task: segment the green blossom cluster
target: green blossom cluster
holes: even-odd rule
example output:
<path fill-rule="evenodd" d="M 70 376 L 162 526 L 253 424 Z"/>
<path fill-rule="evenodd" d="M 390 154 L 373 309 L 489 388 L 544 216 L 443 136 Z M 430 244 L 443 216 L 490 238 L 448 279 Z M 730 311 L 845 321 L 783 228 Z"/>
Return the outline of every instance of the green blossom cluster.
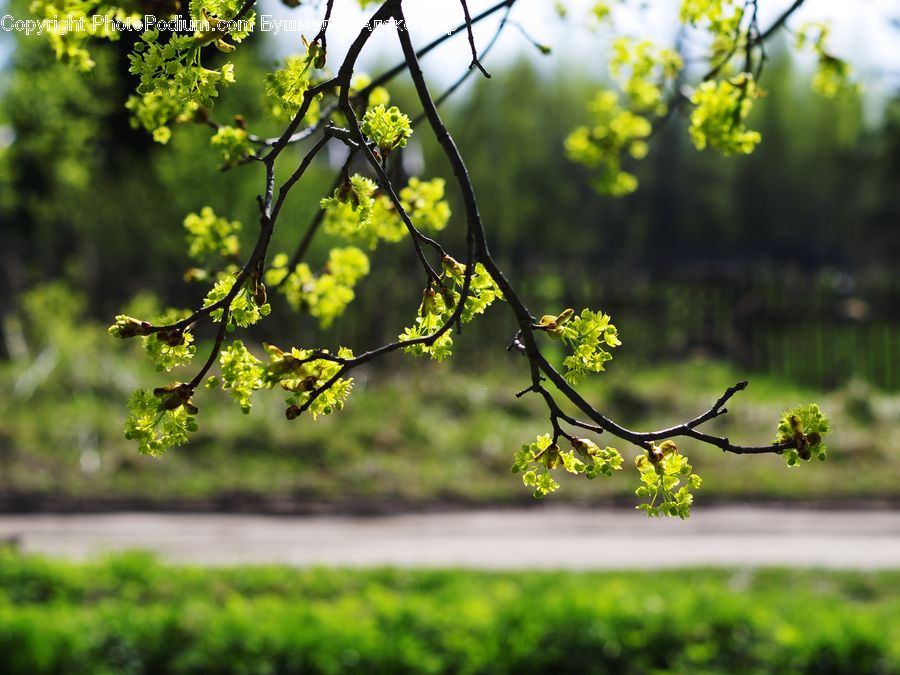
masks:
<path fill-rule="evenodd" d="M 196 21 L 205 20 L 209 21 L 212 29 L 208 35 L 196 34 L 194 38 L 207 44 L 221 39 L 226 34 L 221 30 L 217 29 L 216 25 L 218 20 L 226 21 L 235 18 L 244 6 L 244 0 L 190 0 L 188 7 L 190 17 Z M 255 23 L 255 14 L 251 10 L 241 18 L 245 21 L 239 29 L 228 32 L 227 36 L 236 43 L 240 43 L 249 36 Z"/>
<path fill-rule="evenodd" d="M 595 20 L 599 24 L 601 24 L 611 17 L 612 9 L 612 3 L 608 0 L 597 0 L 590 5 L 589 13 Z M 556 7 L 560 16 L 565 16 L 568 10 L 562 2 L 557 2 Z"/>
<path fill-rule="evenodd" d="M 378 148 L 383 156 L 396 149 L 405 147 L 412 134 L 412 129 L 409 117 L 404 114 L 395 106 L 388 108 L 383 105 L 376 105 L 366 111 L 360 126 L 362 131 Z"/>
<path fill-rule="evenodd" d="M 809 44 L 817 57 L 817 66 L 811 82 L 812 90 L 826 98 L 833 98 L 840 95 L 859 93 L 859 85 L 851 80 L 851 68 L 847 62 L 834 56 L 828 49 L 828 40 L 830 33 L 830 27 L 826 24 L 818 22 L 805 23 L 797 32 L 795 42 L 797 49 L 803 49 Z"/>
<path fill-rule="evenodd" d="M 635 459 L 635 465 L 639 471 L 642 483 L 635 491 L 636 497 L 649 498 L 649 502 L 641 504 L 636 508 L 644 511 L 648 517 L 675 516 L 685 520 L 690 514 L 690 508 L 693 502 L 693 495 L 691 491 L 699 488 L 702 482 L 701 478 L 692 472 L 692 468 L 686 457 L 680 454 L 674 441 L 668 440 L 659 445 L 653 444 L 650 450 Z"/>
<path fill-rule="evenodd" d="M 712 59 L 720 59 L 735 52 L 736 46 L 736 40 L 740 39 L 740 25 L 744 17 L 744 4 L 733 0 L 682 0 L 679 15 L 680 20 L 686 24 L 707 30 L 713 38 L 712 53 Z"/>
<path fill-rule="evenodd" d="M 378 193 L 377 185 L 369 179 L 355 174 L 345 183 L 337 188 L 332 196 L 323 199 L 320 204 L 325 211 L 323 227 L 327 233 L 350 240 L 366 243 L 373 251 L 380 242 L 396 243 L 402 240 L 409 233 L 405 223 L 387 195 Z M 423 232 L 432 233 L 444 230 L 452 214 L 445 198 L 445 180 L 438 178 L 426 182 L 414 177 L 398 194 L 401 205 L 416 228 Z"/>
<path fill-rule="evenodd" d="M 208 378 L 206 385 L 208 389 L 220 386 L 236 400 L 245 414 L 250 412 L 252 405 L 252 396 L 257 391 L 279 386 L 290 394 L 286 397 L 288 419 L 293 419 L 299 414 L 299 410 L 315 392 L 340 371 L 341 364 L 326 358 L 315 358 L 312 351 L 295 348 L 285 351 L 273 345 L 264 345 L 270 361 L 265 363 L 253 355 L 240 340 L 236 340 L 222 350 L 219 360 L 221 376 Z M 331 414 L 342 409 L 352 389 L 353 378 L 340 378 L 328 389 L 319 393 L 310 405 L 309 410 L 314 416 Z M 338 358 L 346 360 L 354 358 L 350 349 L 342 348 L 338 352 Z"/>
<path fill-rule="evenodd" d="M 193 335 L 189 329 L 161 331 L 154 329 L 154 324 L 125 315 L 117 315 L 115 323 L 108 328 L 108 333 L 114 337 L 125 339 L 140 336 L 146 353 L 154 363 L 158 372 L 170 371 L 176 367 L 187 365 L 192 359 L 196 352 Z M 190 311 L 170 309 L 157 318 L 155 326 L 167 326 L 175 324 L 190 315 Z"/>
<path fill-rule="evenodd" d="M 593 184 L 600 193 L 615 196 L 623 196 L 635 191 L 638 185 L 637 177 L 622 169 L 622 159 L 625 154 L 637 159 L 645 157 L 648 149 L 646 141 L 652 130 L 651 124 L 646 117 L 622 108 L 615 92 L 607 90 L 598 93 L 587 107 L 592 117 L 592 126 L 579 126 L 566 138 L 565 147 L 568 158 L 590 168 L 599 170 Z"/>
<path fill-rule="evenodd" d="M 333 321 L 344 313 L 347 307 L 355 298 L 354 288 L 361 279 L 370 273 L 369 257 L 356 247 L 337 247 L 330 250 L 328 261 L 322 271 L 315 274 L 307 263 L 298 263 L 293 270 L 288 270 L 288 257 L 281 253 L 273 258 L 272 267 L 266 274 L 266 281 L 271 285 L 276 285 L 295 311 L 303 309 L 318 319 L 323 328 L 329 327 Z"/>
<path fill-rule="evenodd" d="M 277 383 L 285 390 L 292 393 L 285 399 L 289 407 L 286 412 L 288 418 L 293 419 L 299 414 L 302 407 L 308 404 L 314 419 L 320 415 L 328 415 L 342 410 L 353 386 L 353 378 L 339 378 L 326 390 L 322 391 L 313 399 L 314 393 L 338 374 L 342 367 L 340 363 L 326 359 L 311 360 L 313 352 L 293 349 L 289 353 L 271 345 L 265 345 L 266 350 L 272 356 L 266 370 L 266 380 L 270 387 Z M 343 347 L 338 350 L 338 358 L 346 360 L 354 358 L 352 351 Z"/>
<path fill-rule="evenodd" d="M 325 212 L 323 226 L 327 233 L 351 237 L 354 232 L 365 229 L 372 221 L 376 201 L 374 197 L 378 186 L 370 179 L 358 174 L 354 175 L 337 187 L 331 196 L 323 198 L 320 202 L 320 208 Z"/>
<path fill-rule="evenodd" d="M 168 372 L 177 367 L 189 364 L 193 358 L 196 352 L 193 333 L 187 329 L 183 331 L 162 331 L 143 337 L 143 346 L 145 351 L 154 363 L 158 372 Z M 166 326 L 174 324 L 190 315 L 190 311 L 171 309 L 158 317 L 154 324 L 160 326 Z"/>
<path fill-rule="evenodd" d="M 667 84 L 675 79 L 683 66 L 681 58 L 674 49 L 659 49 L 650 41 L 623 37 L 613 41 L 609 72 L 620 82 L 624 96 L 624 103 L 616 92 L 610 90 L 600 91 L 588 105 L 592 125 L 577 127 L 566 140 L 566 151 L 570 158 L 590 168 L 599 169 L 595 183 L 596 189 L 603 194 L 623 196 L 637 190 L 638 182 L 634 175 L 622 169 L 622 162 L 625 155 L 641 160 L 648 152 L 646 140 L 653 129 L 648 116 L 665 114 L 667 109 L 663 94 Z"/>
<path fill-rule="evenodd" d="M 663 99 L 663 88 L 667 82 L 675 79 L 683 66 L 682 59 L 675 49 L 657 49 L 651 40 L 639 40 L 623 37 L 613 41 L 610 63 L 610 71 L 614 77 L 622 82 L 622 88 L 633 110 L 661 115 L 665 114 L 667 107 Z"/>
<path fill-rule="evenodd" d="M 151 392 L 141 389 L 134 391 L 128 401 L 128 415 L 125 425 L 125 437 L 138 442 L 140 453 L 159 457 L 169 447 L 187 444 L 190 433 L 197 431 L 196 408 L 187 399 L 183 400 L 178 388 L 180 382 L 169 387 Z M 173 395 L 173 390 L 179 393 Z"/>
<path fill-rule="evenodd" d="M 535 498 L 539 499 L 559 488 L 559 484 L 550 473 L 557 468 L 562 466 L 570 474 L 582 474 L 592 480 L 601 474 L 611 476 L 613 472 L 621 469 L 623 460 L 621 454 L 613 448 L 600 449 L 592 440 L 574 437 L 571 441 L 572 450 L 565 451 L 546 434 L 538 437 L 535 442 L 525 444 L 515 454 L 515 460 L 512 469 L 513 473 L 523 472 L 522 479 L 525 486 L 533 488 Z M 576 453 L 582 458 L 577 458 Z"/>
<path fill-rule="evenodd" d="M 188 255 L 193 259 L 204 264 L 219 256 L 229 262 L 234 262 L 238 259 L 241 249 L 240 241 L 237 233 L 243 228 L 239 221 L 229 221 L 225 218 L 217 216 L 211 207 L 205 207 L 198 213 L 189 213 L 182 222 L 186 232 L 186 242 L 188 246 Z"/>
<path fill-rule="evenodd" d="M 312 71 L 319 66 L 316 61 L 321 62 L 323 55 L 317 43 L 307 44 L 307 54 L 290 56 L 285 59 L 283 68 L 265 76 L 265 90 L 269 100 L 271 112 L 276 119 L 289 120 L 296 116 L 302 106 L 306 92 L 313 84 Z M 322 96 L 317 96 L 310 104 L 305 120 L 311 123 L 318 119 L 320 112 L 319 100 Z"/>
<path fill-rule="evenodd" d="M 211 146 L 222 152 L 223 163 L 219 168 L 223 170 L 234 166 L 245 159 L 254 155 L 255 151 L 250 142 L 248 132 L 244 128 L 232 126 L 220 126 L 210 140 Z"/>
<path fill-rule="evenodd" d="M 252 394 L 265 386 L 265 371 L 261 361 L 251 354 L 240 340 L 235 340 L 229 345 L 223 348 L 219 357 L 221 385 L 222 389 L 229 392 L 233 399 L 237 401 L 244 414 L 249 414 L 252 406 Z M 219 380 L 213 376 L 207 382 L 207 388 L 211 388 L 219 384 Z"/>
<path fill-rule="evenodd" d="M 244 283 L 241 288 L 232 299 L 227 321 L 227 329 L 230 333 L 237 327 L 245 328 L 256 323 L 271 312 L 271 307 L 268 303 L 260 302 L 259 293 L 255 292 L 258 287 L 252 288 L 250 283 Z M 207 308 L 226 298 L 232 290 L 236 281 L 236 276 L 224 273 L 204 299 L 203 308 Z M 212 320 L 217 322 L 221 321 L 224 313 L 224 308 L 217 308 L 210 313 Z"/>
<path fill-rule="evenodd" d="M 797 466 L 801 460 L 808 461 L 814 456 L 823 462 L 826 458 L 827 447 L 824 442 L 824 437 L 830 430 L 830 424 L 827 418 L 815 403 L 805 406 L 800 406 L 787 411 L 780 418 L 774 443 L 795 442 L 796 447 L 785 451 L 784 456 L 788 466 Z"/>
<path fill-rule="evenodd" d="M 91 71 L 95 64 L 87 48 L 91 38 L 99 38 L 114 41 L 118 40 L 120 35 L 116 27 L 127 22 L 135 22 L 141 18 L 141 14 L 105 3 L 99 3 L 94 0 L 36 0 L 29 5 L 29 11 L 35 18 L 48 21 L 44 31 L 50 45 L 59 61 L 70 65 L 83 72 Z M 66 21 L 82 26 L 85 30 L 63 30 Z"/>
<path fill-rule="evenodd" d="M 573 353 L 564 360 L 566 371 L 564 375 L 567 381 L 574 385 L 580 383 L 591 373 L 602 372 L 607 361 L 612 360 L 612 355 L 603 347 L 615 347 L 620 345 L 617 328 L 610 323 L 611 317 L 605 313 L 584 309 L 577 317 L 571 307 L 558 315 L 544 315 L 534 328 L 544 331 L 551 337 L 562 341 L 572 348 Z"/>
<path fill-rule="evenodd" d="M 205 69 L 201 63 L 201 51 L 204 43 L 195 36 L 185 35 L 172 35 L 167 42 L 161 43 L 159 30 L 148 30 L 143 33 L 129 57 L 131 63 L 130 72 L 141 77 L 137 90 L 138 96 L 131 97 L 127 105 L 134 115 L 134 124 L 142 126 L 153 133 L 156 141 L 163 143 L 167 142 L 171 133 L 168 125 L 173 121 L 183 121 L 190 118 L 199 107 L 210 107 L 217 96 L 219 85 L 234 82 L 234 65 L 226 62 L 218 69 Z"/>
<path fill-rule="evenodd" d="M 746 128 L 746 122 L 755 99 L 761 96 L 761 92 L 757 86 L 752 75 L 748 73 L 742 73 L 734 78 L 703 82 L 694 92 L 689 99 L 695 108 L 690 117 L 691 122 L 689 133 L 697 149 L 702 150 L 708 145 L 717 149 L 724 155 L 749 154 L 761 140 L 760 132 Z"/>
<path fill-rule="evenodd" d="M 415 325 L 404 330 L 399 337 L 402 342 L 424 338 L 434 334 L 450 320 L 459 303 L 465 279 L 466 266 L 448 256 L 443 261 L 440 288 L 432 283 L 424 292 Z M 483 314 L 494 301 L 503 299 L 502 293 L 493 279 L 481 263 L 477 263 L 471 279 L 468 295 L 460 315 L 460 322 L 468 324 L 476 315 Z M 431 343 L 419 343 L 404 347 L 404 351 L 415 356 L 429 355 L 433 360 L 441 361 L 452 354 L 453 339 L 448 329 Z"/>

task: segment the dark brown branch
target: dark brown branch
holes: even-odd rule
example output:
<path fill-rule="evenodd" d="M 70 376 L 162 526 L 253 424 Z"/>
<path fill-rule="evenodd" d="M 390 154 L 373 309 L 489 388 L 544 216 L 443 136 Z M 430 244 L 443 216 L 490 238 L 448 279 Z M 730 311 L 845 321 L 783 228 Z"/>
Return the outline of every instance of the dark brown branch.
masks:
<path fill-rule="evenodd" d="M 404 60 L 375 79 L 355 95 L 356 98 L 365 100 L 374 89 L 389 82 L 407 70 L 407 62 Z M 459 32 L 467 28 L 467 23 L 462 23 L 451 31 L 437 38 L 427 45 L 416 52 L 417 58 L 421 58 L 454 37 Z M 504 0 L 489 8 L 471 19 L 471 26 L 475 25 L 506 8 L 512 8 L 518 0 Z"/>
<path fill-rule="evenodd" d="M 762 43 L 769 39 L 775 33 L 784 26 L 788 19 L 804 4 L 805 0 L 795 0 L 788 9 L 784 12 L 764 31 L 759 35 L 755 42 Z"/>
<path fill-rule="evenodd" d="M 435 104 L 438 108 L 448 99 L 470 78 L 474 71 L 469 68 L 452 84 L 439 96 L 435 100 Z M 491 51 L 499 39 L 507 25 L 512 6 L 508 6 L 494 34 L 481 53 L 481 58 L 485 58 Z M 416 127 L 427 118 L 423 112 L 412 121 L 412 127 Z"/>
<path fill-rule="evenodd" d="M 313 42 L 318 42 L 321 46 L 323 53 L 327 53 L 327 30 L 330 23 L 333 8 L 334 0 L 327 0 L 326 11 L 324 19 L 319 31 L 313 40 Z"/>
<path fill-rule="evenodd" d="M 472 60 L 469 66 L 470 71 L 476 68 L 487 78 L 490 79 L 491 75 L 483 66 L 480 61 L 475 43 L 471 16 L 468 7 L 467 0 L 459 0 L 464 13 L 466 30 L 472 55 Z"/>

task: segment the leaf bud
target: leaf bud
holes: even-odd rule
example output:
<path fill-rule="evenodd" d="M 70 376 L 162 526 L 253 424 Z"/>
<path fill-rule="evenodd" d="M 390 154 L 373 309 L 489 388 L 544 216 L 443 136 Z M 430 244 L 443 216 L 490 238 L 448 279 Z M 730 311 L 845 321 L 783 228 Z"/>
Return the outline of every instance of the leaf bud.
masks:
<path fill-rule="evenodd" d="M 446 308 L 456 307 L 455 306 L 458 300 L 456 295 L 453 290 L 447 287 L 441 287 L 440 291 Z"/>
<path fill-rule="evenodd" d="M 158 339 L 170 346 L 175 347 L 184 345 L 186 340 L 184 332 L 179 330 L 172 330 L 168 331 L 163 331 L 158 333 Z"/>
<path fill-rule="evenodd" d="M 234 52 L 236 48 L 235 46 L 226 42 L 223 38 L 215 41 L 214 45 L 220 52 L 227 53 Z"/>
<path fill-rule="evenodd" d="M 257 280 L 257 281 L 254 287 L 253 298 L 254 302 L 257 307 L 261 307 L 266 304 L 267 300 L 267 293 L 266 289 L 265 284 Z"/>
<path fill-rule="evenodd" d="M 560 454 L 560 448 L 558 444 L 554 443 L 547 448 L 545 453 L 541 456 L 540 460 L 547 469 L 553 469 L 559 466 L 562 461 Z"/>
<path fill-rule="evenodd" d="M 327 56 L 326 52 L 320 45 L 316 44 L 317 49 L 316 49 L 314 61 L 313 65 L 317 69 L 321 69 L 325 68 Z"/>
<path fill-rule="evenodd" d="M 116 323 L 109 327 L 108 334 L 124 339 L 139 336 L 145 336 L 150 335 L 153 327 L 150 323 L 143 321 L 124 315 L 118 315 L 116 318 Z"/>
<path fill-rule="evenodd" d="M 543 315 L 537 324 L 537 326 L 544 329 L 551 330 L 556 329 L 558 325 L 557 322 L 557 317 L 553 315 Z"/>
<path fill-rule="evenodd" d="M 458 277 L 464 275 L 466 271 L 466 266 L 459 262 L 449 255 L 445 255 L 442 260 L 443 269 L 449 276 Z"/>
<path fill-rule="evenodd" d="M 574 314 L 574 309 L 568 308 L 556 317 L 556 324 L 559 326 L 565 325 L 572 317 Z"/>
<path fill-rule="evenodd" d="M 193 390 L 187 383 L 175 382 L 163 387 L 157 388 L 153 390 L 154 395 L 162 399 L 160 404 L 163 409 L 168 410 L 174 410 L 184 405 L 191 414 L 196 414 L 198 410 L 191 401 Z"/>
<path fill-rule="evenodd" d="M 589 439 L 576 437 L 571 440 L 572 447 L 581 455 L 587 459 L 594 457 L 601 452 L 599 448 L 594 442 Z"/>
<path fill-rule="evenodd" d="M 314 376 L 306 376 L 300 383 L 297 389 L 298 391 L 307 392 L 313 391 L 316 387 L 318 383 L 318 378 Z"/>
<path fill-rule="evenodd" d="M 302 412 L 299 406 L 292 405 L 287 408 L 285 413 L 286 417 L 289 421 L 296 419 Z"/>
<path fill-rule="evenodd" d="M 423 293 L 422 312 L 423 316 L 426 316 L 437 313 L 436 300 L 436 293 L 430 285 Z"/>
<path fill-rule="evenodd" d="M 659 450 L 661 451 L 663 456 L 671 454 L 677 454 L 678 450 L 677 446 L 674 441 L 670 440 L 666 440 L 659 446 Z"/>

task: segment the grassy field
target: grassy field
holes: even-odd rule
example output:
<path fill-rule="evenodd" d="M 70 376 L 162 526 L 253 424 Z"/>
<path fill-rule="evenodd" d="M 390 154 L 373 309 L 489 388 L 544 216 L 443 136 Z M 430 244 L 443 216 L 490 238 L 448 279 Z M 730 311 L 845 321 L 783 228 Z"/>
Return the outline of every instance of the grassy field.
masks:
<path fill-rule="evenodd" d="M 255 568 L 207 570 L 164 566 L 143 554 L 132 554 L 88 564 L 54 562 L 0 551 L 0 671 L 8 675 L 184 673 L 290 674 L 295 673 L 842 673 L 900 673 L 900 573 L 839 573 L 810 570 L 713 571 L 700 569 L 674 572 L 620 573 L 484 573 L 480 572 Z"/>
<path fill-rule="evenodd" d="M 19 358 L 0 364 L 0 494 L 80 498 L 133 498 L 153 501 L 243 499 L 256 503 L 424 504 L 437 502 L 498 503 L 529 502 L 531 494 L 509 470 L 517 447 L 549 429 L 544 407 L 534 396 L 516 400 L 514 392 L 528 384 L 515 355 L 488 365 L 470 362 L 435 364 L 397 356 L 381 371 L 357 370 L 356 386 L 345 411 L 333 417 L 286 422 L 279 392 L 260 392 L 251 415 L 244 417 L 227 397 L 201 392 L 200 432 L 189 446 L 174 449 L 161 459 L 143 458 L 121 434 L 125 400 L 132 387 L 155 386 L 180 377 L 177 371 L 168 377 L 152 372 L 136 345 L 110 340 L 101 326 L 89 323 L 76 330 L 67 299 L 62 296 L 53 311 L 41 310 L 55 321 L 34 319 L 28 330 L 31 349 Z M 828 461 L 788 470 L 780 457 L 735 457 L 687 440 L 681 446 L 705 481 L 696 501 L 738 498 L 834 500 L 896 498 L 900 493 L 900 396 L 880 393 L 859 382 L 828 393 L 806 390 L 772 376 L 750 374 L 751 386 L 729 404 L 730 413 L 705 427 L 739 442 L 765 443 L 772 439 L 779 413 L 788 406 L 818 401 L 834 421 Z M 600 410 L 633 428 L 650 429 L 691 418 L 711 405 L 729 385 L 748 375 L 724 364 L 699 360 L 649 368 L 629 364 L 625 347 L 606 373 L 582 385 L 581 390 Z M 589 501 L 630 498 L 638 479 L 629 462 L 637 450 L 602 436 L 597 442 L 618 447 L 626 455 L 626 470 L 610 479 L 563 480 L 563 489 L 550 499 Z M 387 370 L 402 362 L 403 370 Z"/>

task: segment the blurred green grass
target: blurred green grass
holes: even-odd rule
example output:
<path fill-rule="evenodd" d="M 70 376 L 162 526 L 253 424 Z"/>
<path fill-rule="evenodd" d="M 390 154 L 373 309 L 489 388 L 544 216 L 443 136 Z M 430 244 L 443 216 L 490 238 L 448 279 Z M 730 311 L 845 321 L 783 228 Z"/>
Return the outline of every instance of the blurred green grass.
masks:
<path fill-rule="evenodd" d="M 212 569 L 164 566 L 146 554 L 134 553 L 85 564 L 52 561 L 0 550 L 0 671 L 9 675 L 137 673 L 682 673 L 888 673 L 900 671 L 900 573 L 843 573 L 814 570 L 694 570 L 621 573 L 427 571 L 320 569 L 296 570 L 279 567 Z"/>
<path fill-rule="evenodd" d="M 356 387 L 344 412 L 330 418 L 285 420 L 279 392 L 259 392 L 249 417 L 225 396 L 203 391 L 198 395 L 200 431 L 191 445 L 174 449 L 161 459 L 142 457 L 122 435 L 125 399 L 132 388 L 159 386 L 185 375 L 155 373 L 136 342 L 119 342 L 105 335 L 105 326 L 82 320 L 78 297 L 56 284 L 27 297 L 18 324 L 6 333 L 22 335 L 20 355 L 0 365 L 0 494 L 59 498 L 131 498 L 162 503 L 172 500 L 284 499 L 293 504 L 314 502 L 426 504 L 436 502 L 504 503 L 531 502 L 530 493 L 510 471 L 514 450 L 550 428 L 542 402 L 531 395 L 516 400 L 514 392 L 528 385 L 526 372 L 514 354 L 487 367 L 471 362 L 435 364 L 397 355 L 380 370 L 357 370 Z M 794 500 L 892 499 L 900 495 L 900 396 L 882 393 L 860 382 L 823 394 L 772 376 L 750 375 L 751 386 L 728 403 L 729 413 L 704 427 L 736 442 L 763 443 L 772 440 L 780 411 L 801 403 L 818 401 L 833 420 L 829 459 L 788 470 L 780 456 L 736 457 L 686 439 L 681 446 L 705 481 L 696 500 L 732 498 Z M 579 388 L 602 412 L 635 429 L 659 428 L 689 419 L 708 408 L 728 386 L 748 375 L 725 364 L 695 359 L 652 367 L 628 366 L 627 343 L 607 370 Z M 628 468 L 637 450 L 602 435 L 597 442 L 618 447 L 626 456 L 626 470 L 608 480 L 563 479 L 562 490 L 548 499 L 590 501 L 631 498 L 637 479 Z"/>

